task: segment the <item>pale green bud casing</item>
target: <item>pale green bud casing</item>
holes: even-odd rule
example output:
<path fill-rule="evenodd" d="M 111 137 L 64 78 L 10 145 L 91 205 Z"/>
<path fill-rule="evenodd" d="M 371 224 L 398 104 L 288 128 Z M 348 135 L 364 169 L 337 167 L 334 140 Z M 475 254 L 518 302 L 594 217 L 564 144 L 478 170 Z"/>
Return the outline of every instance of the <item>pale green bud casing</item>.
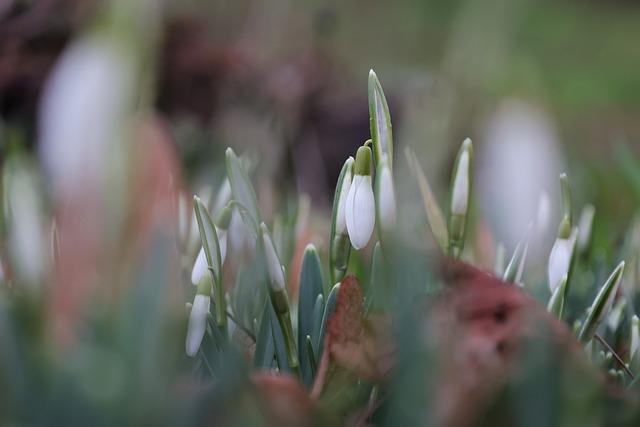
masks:
<path fill-rule="evenodd" d="M 463 143 L 460 149 L 455 165 L 452 183 L 449 230 L 450 242 L 449 247 L 451 257 L 459 258 L 464 247 L 467 217 L 470 196 L 471 180 L 472 142 L 468 137 Z"/>
<path fill-rule="evenodd" d="M 378 186 L 376 196 L 378 219 L 381 227 L 383 231 L 387 231 L 395 226 L 396 222 L 396 202 L 394 185 L 392 173 L 385 156 L 380 167 L 380 172 L 377 178 Z"/>
<path fill-rule="evenodd" d="M 267 269 L 269 276 L 269 284 L 273 292 L 281 292 L 285 290 L 285 279 L 283 267 L 279 259 L 274 245 L 270 235 L 266 226 L 266 224 L 262 223 L 261 228 L 262 240 L 265 253 Z"/>

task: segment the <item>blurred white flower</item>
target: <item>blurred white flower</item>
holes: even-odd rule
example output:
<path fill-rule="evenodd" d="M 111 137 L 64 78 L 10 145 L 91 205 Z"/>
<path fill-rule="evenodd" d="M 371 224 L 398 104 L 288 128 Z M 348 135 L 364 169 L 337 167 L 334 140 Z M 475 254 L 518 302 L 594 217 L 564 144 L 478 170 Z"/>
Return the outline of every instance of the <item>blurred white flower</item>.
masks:
<path fill-rule="evenodd" d="M 470 156 L 469 150 L 464 145 L 469 146 L 471 142 L 468 138 L 463 143 L 463 149 L 458 162 L 453 185 L 451 203 L 451 214 L 456 215 L 465 216 L 468 210 L 469 190 L 469 178 Z"/>
<path fill-rule="evenodd" d="M 41 280 L 48 265 L 49 258 L 46 254 L 48 246 L 45 242 L 45 234 L 41 214 L 41 208 L 33 177 L 27 170 L 25 165 L 14 165 L 9 172 L 10 176 L 6 183 L 8 218 L 9 247 L 13 262 L 18 274 L 29 283 L 35 283 Z"/>
<path fill-rule="evenodd" d="M 211 299 L 209 295 L 196 294 L 191 310 L 188 325 L 186 344 L 186 352 L 188 356 L 193 357 L 196 355 L 199 349 L 206 330 L 207 316 L 210 310 L 210 305 Z"/>
<path fill-rule="evenodd" d="M 129 107 L 133 91 L 133 64 L 126 52 L 108 39 L 94 37 L 77 41 L 67 49 L 54 69 L 45 87 L 39 113 L 39 155 L 56 193 L 63 194 L 68 192 L 91 191 L 106 184 L 107 172 L 113 176 L 122 171 L 126 162 L 121 161 L 123 146 L 121 131 L 130 114 Z"/>
<path fill-rule="evenodd" d="M 395 226 L 396 220 L 396 204 L 394 184 L 391 170 L 385 159 L 382 163 L 379 179 L 378 198 L 378 209 L 380 220 L 380 225 L 383 230 L 387 230 Z"/>
<path fill-rule="evenodd" d="M 352 246 L 356 249 L 361 249 L 366 246 L 372 234 L 375 224 L 375 212 L 374 197 L 370 175 L 355 175 L 348 194 L 346 202 L 345 211 L 346 225 Z"/>
<path fill-rule="evenodd" d="M 208 270 L 208 266 L 205 252 L 203 247 L 201 247 L 193 266 L 191 277 L 192 284 L 197 286 L 202 279 L 206 274 Z M 220 251 L 221 266 L 223 265 L 226 258 L 227 246 L 227 231 L 216 227 Z"/>
<path fill-rule="evenodd" d="M 528 224 L 537 220 L 538 213 L 546 209 L 540 195 L 544 191 L 554 200 L 559 199 L 559 193 L 556 179 L 561 169 L 562 159 L 558 144 L 558 138 L 553 124 L 543 111 L 521 101 L 513 100 L 505 100 L 487 124 L 482 143 L 477 145 L 477 157 L 478 197 L 479 205 L 492 227 L 496 240 L 504 242 L 507 249 L 512 250 L 517 244 Z M 552 227 L 548 227 L 542 232 L 535 233 L 532 237 L 529 258 L 532 264 L 541 261 L 546 255 L 556 230 Z M 544 212 L 537 223 L 547 222 Z M 554 218 L 550 218 L 548 224 L 553 222 Z"/>
<path fill-rule="evenodd" d="M 564 276 L 568 275 L 570 268 L 577 237 L 577 230 L 575 227 L 571 233 L 570 237 L 566 239 L 560 237 L 556 239 L 549 256 L 548 267 L 548 275 L 549 287 L 552 294 L 555 290 Z"/>
<path fill-rule="evenodd" d="M 548 228 L 551 221 L 551 202 L 548 193 L 543 189 L 540 193 L 538 204 L 537 216 L 536 221 L 536 228 L 539 233 L 545 233 Z"/>
<path fill-rule="evenodd" d="M 339 195 L 336 217 L 336 229 L 335 231 L 336 235 L 346 234 L 346 221 L 345 212 L 346 202 L 353 176 L 353 165 L 354 161 L 353 157 L 349 157 L 344 164 L 348 166 L 342 184 Z"/>

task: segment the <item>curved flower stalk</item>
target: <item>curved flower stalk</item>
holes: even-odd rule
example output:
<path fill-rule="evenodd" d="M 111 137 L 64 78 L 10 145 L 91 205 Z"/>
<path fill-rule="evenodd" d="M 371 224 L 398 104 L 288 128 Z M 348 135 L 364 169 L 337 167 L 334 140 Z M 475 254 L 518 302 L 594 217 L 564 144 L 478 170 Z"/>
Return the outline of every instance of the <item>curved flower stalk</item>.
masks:
<path fill-rule="evenodd" d="M 287 357 L 288 364 L 292 371 L 299 375 L 299 363 L 295 339 L 293 332 L 289 307 L 288 296 L 286 291 L 284 267 L 282 266 L 272 239 L 265 223 L 260 224 L 260 240 L 264 253 L 266 265 L 266 272 L 268 277 L 270 298 L 283 334 L 286 347 Z"/>
<path fill-rule="evenodd" d="M 365 145 L 359 148 L 357 152 L 354 168 L 354 177 L 347 196 L 345 210 L 346 227 L 353 247 L 358 250 L 364 248 L 370 240 L 375 224 L 375 206 L 374 197 L 371 180 L 371 149 Z"/>
<path fill-rule="evenodd" d="M 207 317 L 210 312 L 210 307 L 212 288 L 211 281 L 208 275 L 199 282 L 197 291 L 191 309 L 188 326 L 186 341 L 186 354 L 191 357 L 195 356 L 199 349 L 206 331 L 207 321 Z"/>
<path fill-rule="evenodd" d="M 340 173 L 337 183 L 335 192 L 332 216 L 332 227 L 330 240 L 329 257 L 329 269 L 332 282 L 340 281 L 345 275 L 349 258 L 351 246 L 347 230 L 345 213 L 346 209 L 346 203 L 353 177 L 353 167 L 354 161 L 353 157 L 349 157 L 345 162 Z"/>
<path fill-rule="evenodd" d="M 449 229 L 450 243 L 449 245 L 450 255 L 456 258 L 459 258 L 464 247 L 467 217 L 470 194 L 471 180 L 472 142 L 468 137 L 463 143 L 458 154 L 454 170 L 452 182 L 451 205 Z"/>

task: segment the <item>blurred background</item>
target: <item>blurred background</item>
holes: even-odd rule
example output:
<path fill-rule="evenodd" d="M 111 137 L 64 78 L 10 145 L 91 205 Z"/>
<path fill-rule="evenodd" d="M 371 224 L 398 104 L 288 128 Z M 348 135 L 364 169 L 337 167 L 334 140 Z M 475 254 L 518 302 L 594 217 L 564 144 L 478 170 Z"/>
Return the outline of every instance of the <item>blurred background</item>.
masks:
<path fill-rule="evenodd" d="M 311 195 L 314 206 L 327 208 L 341 163 L 369 136 L 365 78 L 370 67 L 377 71 L 390 101 L 397 145 L 414 145 L 430 176 L 439 186 L 447 181 L 455 150 L 465 136 L 473 138 L 481 153 L 488 139 L 508 138 L 513 146 L 525 132 L 504 130 L 514 121 L 528 122 L 531 145 L 546 144 L 556 165 L 549 165 L 551 182 L 557 168 L 568 166 L 578 185 L 579 200 L 590 200 L 606 208 L 614 221 L 626 219 L 640 196 L 635 165 L 629 163 L 628 150 L 637 154 L 640 147 L 640 6 L 634 1 L 523 0 L 457 1 L 267 1 L 188 1 L 178 2 L 134 2 L 146 29 L 134 37 L 143 36 L 148 102 L 169 131 L 185 175 L 191 184 L 211 182 L 210 159 L 220 157 L 227 144 L 243 151 L 250 149 L 261 157 L 257 175 L 270 178 L 275 188 L 292 187 Z M 105 2 L 68 0 L 1 0 L 0 5 L 0 110 L 3 131 L 33 147 L 38 142 L 37 115 L 45 84 L 59 58 L 74 39 L 92 30 L 105 16 Z M 1 149 L 6 152 L 9 138 L 2 138 Z"/>

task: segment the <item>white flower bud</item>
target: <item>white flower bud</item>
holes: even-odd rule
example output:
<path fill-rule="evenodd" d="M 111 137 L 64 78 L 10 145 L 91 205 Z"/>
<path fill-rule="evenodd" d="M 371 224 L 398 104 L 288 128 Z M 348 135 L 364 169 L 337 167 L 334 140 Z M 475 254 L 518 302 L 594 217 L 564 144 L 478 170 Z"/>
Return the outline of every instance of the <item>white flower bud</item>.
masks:
<path fill-rule="evenodd" d="M 285 281 L 284 270 L 277 255 L 275 247 L 266 227 L 265 223 L 261 224 L 263 245 L 265 250 L 267 268 L 269 275 L 271 289 L 275 292 L 283 291 L 285 288 Z"/>
<path fill-rule="evenodd" d="M 594 206 L 589 204 L 584 207 L 581 213 L 578 224 L 578 229 L 577 246 L 579 251 L 582 252 L 586 250 L 590 244 L 593 225 L 593 221 L 595 212 Z"/>
<path fill-rule="evenodd" d="M 372 234 L 375 223 L 375 213 L 374 196 L 372 188 L 370 175 L 355 175 L 347 197 L 345 215 L 347 229 L 352 246 L 356 249 L 361 249 L 366 246 Z"/>
<path fill-rule="evenodd" d="M 191 277 L 192 284 L 196 287 L 208 271 L 208 266 L 205 252 L 203 247 L 201 247 L 193 266 Z M 223 230 L 217 227 L 216 228 L 220 250 L 221 265 L 223 265 L 226 257 L 227 247 L 227 230 Z"/>
<path fill-rule="evenodd" d="M 395 225 L 396 221 L 396 206 L 395 193 L 392 173 L 386 161 L 383 161 L 379 178 L 378 199 L 378 212 L 381 226 L 383 230 L 387 230 Z"/>
<path fill-rule="evenodd" d="M 550 253 L 548 265 L 548 273 L 549 287 L 552 294 L 564 276 L 568 274 L 570 267 L 577 235 L 577 231 L 575 228 L 568 239 L 557 238 Z"/>
<path fill-rule="evenodd" d="M 206 330 L 207 315 L 210 309 L 210 296 L 206 295 L 196 294 L 191 310 L 188 326 L 186 342 L 186 352 L 188 356 L 192 357 L 196 355 L 199 349 Z"/>
<path fill-rule="evenodd" d="M 464 216 L 467 215 L 469 195 L 469 167 L 470 159 L 468 150 L 465 149 L 461 154 L 458 163 L 453 187 L 451 203 L 451 214 L 456 215 Z"/>
<path fill-rule="evenodd" d="M 632 363 L 638 363 L 636 362 L 640 357 L 640 353 L 637 351 L 640 350 L 640 334 L 639 321 L 638 316 L 634 315 L 631 320 L 631 337 L 629 353 L 629 358 Z"/>
<path fill-rule="evenodd" d="M 346 202 L 349 191 L 352 181 L 353 176 L 353 172 L 352 167 L 348 167 L 342 182 L 342 185 L 339 191 L 340 191 L 338 201 L 335 230 L 336 235 L 342 234 L 346 234 L 346 223 L 345 210 Z M 351 156 L 346 162 L 353 164 L 354 160 Z"/>

